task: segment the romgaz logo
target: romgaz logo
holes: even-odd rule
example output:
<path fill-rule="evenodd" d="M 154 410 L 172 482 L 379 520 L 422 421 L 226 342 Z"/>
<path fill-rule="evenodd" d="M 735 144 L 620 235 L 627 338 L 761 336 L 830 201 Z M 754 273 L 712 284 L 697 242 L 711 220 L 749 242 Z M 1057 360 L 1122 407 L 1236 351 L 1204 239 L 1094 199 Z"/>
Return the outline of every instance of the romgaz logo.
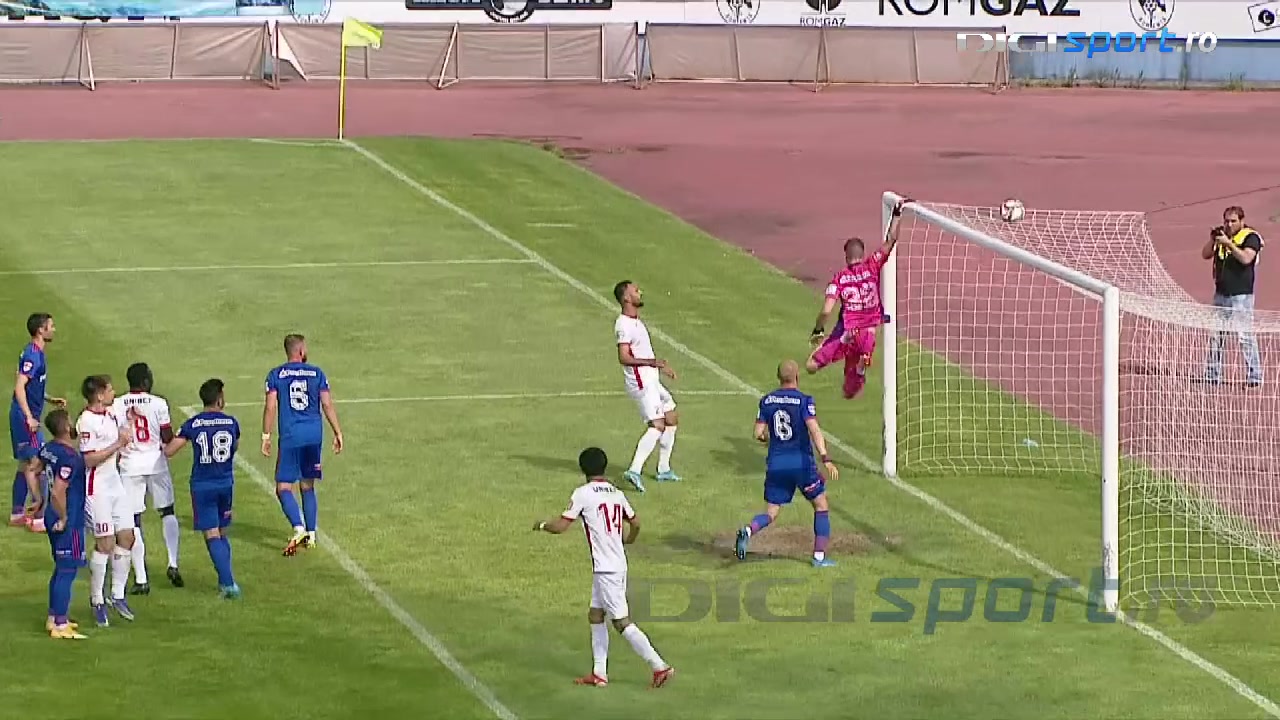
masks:
<path fill-rule="evenodd" d="M 845 14 L 836 10 L 842 5 L 842 0 L 805 0 L 805 4 L 813 12 L 802 12 L 800 16 L 800 25 L 809 26 L 843 27 L 847 23 Z"/>

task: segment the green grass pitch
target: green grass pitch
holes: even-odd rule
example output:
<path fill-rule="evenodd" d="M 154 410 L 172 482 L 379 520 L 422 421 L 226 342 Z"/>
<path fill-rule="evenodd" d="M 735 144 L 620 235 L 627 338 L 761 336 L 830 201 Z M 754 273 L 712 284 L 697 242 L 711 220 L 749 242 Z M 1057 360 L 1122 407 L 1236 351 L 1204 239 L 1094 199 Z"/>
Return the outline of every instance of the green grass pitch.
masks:
<path fill-rule="evenodd" d="M 737 564 L 705 548 L 759 509 L 763 451 L 749 438 L 756 398 L 728 378 L 655 337 L 681 377 L 670 385 L 683 413 L 674 464 L 686 481 L 628 493 L 645 523 L 631 551 L 631 578 L 735 579 L 800 577 L 805 584 L 771 599 L 777 612 L 796 612 L 804 596 L 853 579 L 856 617 L 849 623 L 651 622 L 643 627 L 679 674 L 661 691 L 647 690 L 648 669 L 615 634 L 607 690 L 576 688 L 570 680 L 590 669 L 587 550 L 580 536 L 533 534 L 530 525 L 563 509 L 576 482 L 574 459 L 582 446 L 600 444 L 620 473 L 642 429 L 621 384 L 611 338 L 612 313 L 565 278 L 607 297 L 615 281 L 630 277 L 647 290 L 647 321 L 752 387 L 768 388 L 779 359 L 802 359 L 816 295 L 777 271 L 539 149 L 512 143 L 379 139 L 359 143 L 489 226 L 489 230 L 435 201 L 350 148 L 196 141 L 0 144 L 0 162 L 10 182 L 0 247 L 1 346 L 19 350 L 28 312 L 50 310 L 60 330 L 50 354 L 50 393 L 73 398 L 83 375 L 107 371 L 121 383 L 129 362 L 147 361 L 174 407 L 195 405 L 199 382 L 221 376 L 246 435 L 239 454 L 258 472 L 239 472 L 232 543 L 243 602 L 221 602 L 201 539 L 183 530 L 184 590 L 167 587 L 158 517 L 146 517 L 154 592 L 133 604 L 139 620 L 100 631 L 90 626 L 84 579 L 77 583 L 72 607 L 92 639 L 78 644 L 52 642 L 42 633 L 49 565 L 47 540 L 9 528 L 0 533 L 0 704 L 53 717 L 272 718 L 483 718 L 495 715 L 407 626 L 418 623 L 517 718 L 708 718 L 989 717 L 1197 719 L 1266 717 L 1248 695 L 1129 627 L 1089 623 L 1080 596 L 1062 591 L 1054 623 L 1038 622 L 1050 577 L 838 453 L 843 475 L 831 488 L 833 531 L 851 541 L 831 572 L 786 559 Z M 262 381 L 291 330 L 307 334 L 312 355 L 331 377 L 349 447 L 329 457 L 320 493 L 321 529 L 332 543 L 289 560 L 279 555 L 288 530 L 274 498 L 259 484 L 272 465 L 256 451 Z M 1098 561 L 1098 490 L 1091 478 L 907 476 L 907 480 L 1029 554 L 1081 580 Z M 1280 695 L 1272 638 L 1280 627 L 1271 611 L 1218 611 L 1207 622 L 1188 626 L 1167 609 L 1151 625 L 1264 696 Z M 880 457 L 879 367 L 862 399 L 842 401 L 835 375 L 805 379 L 827 430 L 874 459 Z M 980 577 L 975 617 L 924 633 L 924 610 L 933 578 Z M 1036 584 L 1030 621 L 1000 624 L 981 619 L 988 579 L 1029 576 Z M 871 623 L 871 613 L 894 609 L 874 591 L 884 577 L 921 577 L 920 589 L 899 592 L 917 607 L 908 623 Z M 812 513 L 803 502 L 784 511 L 780 527 L 807 534 Z M 559 276 L 498 239 L 511 236 L 563 272 Z M 180 482 L 190 463 L 185 452 L 172 468 Z M 179 481 L 179 515 L 190 525 Z"/>

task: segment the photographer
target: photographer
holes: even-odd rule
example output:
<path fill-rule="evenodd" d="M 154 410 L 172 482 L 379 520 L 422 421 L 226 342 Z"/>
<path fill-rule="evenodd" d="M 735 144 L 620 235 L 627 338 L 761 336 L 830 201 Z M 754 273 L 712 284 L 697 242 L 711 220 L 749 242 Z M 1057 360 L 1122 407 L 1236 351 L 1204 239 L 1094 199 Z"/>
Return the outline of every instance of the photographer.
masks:
<path fill-rule="evenodd" d="M 1213 305 L 1218 308 L 1224 322 L 1223 329 L 1215 330 L 1210 341 L 1205 380 L 1212 384 L 1221 384 L 1225 327 L 1234 327 L 1240 341 L 1247 368 L 1247 385 L 1252 388 L 1261 385 L 1263 378 L 1259 349 L 1251 328 L 1255 297 L 1255 283 L 1256 267 L 1264 242 L 1258 233 L 1244 224 L 1245 213 L 1240 206 L 1232 206 L 1223 211 L 1224 225 L 1212 228 L 1209 240 L 1202 249 L 1202 259 L 1212 260 L 1215 289 Z"/>

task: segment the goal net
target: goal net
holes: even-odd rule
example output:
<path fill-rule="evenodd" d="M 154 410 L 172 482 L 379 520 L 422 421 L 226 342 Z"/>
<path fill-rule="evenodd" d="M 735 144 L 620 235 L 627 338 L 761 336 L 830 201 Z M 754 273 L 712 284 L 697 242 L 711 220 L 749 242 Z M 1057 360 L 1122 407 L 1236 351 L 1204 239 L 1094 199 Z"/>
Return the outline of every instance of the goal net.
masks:
<path fill-rule="evenodd" d="M 1028 211 L 1021 222 L 1005 223 L 998 208 L 918 203 L 904 211 L 896 257 L 885 273 L 886 336 L 885 381 L 885 473 L 989 476 L 1045 483 L 1056 492 L 1082 482 L 1101 490 L 1102 569 L 1114 587 L 1103 593 L 1107 608 L 1141 607 L 1182 597 L 1228 605 L 1273 606 L 1280 600 L 1280 439 L 1276 357 L 1280 356 L 1280 313 L 1257 311 L 1250 317 L 1197 302 L 1173 280 L 1159 260 L 1142 212 Z M 1244 352 L 1250 339 L 1258 344 L 1266 381 L 1251 387 Z M 1214 347 L 1221 347 L 1221 382 L 1207 382 Z M 885 217 L 900 196 L 885 193 Z"/>

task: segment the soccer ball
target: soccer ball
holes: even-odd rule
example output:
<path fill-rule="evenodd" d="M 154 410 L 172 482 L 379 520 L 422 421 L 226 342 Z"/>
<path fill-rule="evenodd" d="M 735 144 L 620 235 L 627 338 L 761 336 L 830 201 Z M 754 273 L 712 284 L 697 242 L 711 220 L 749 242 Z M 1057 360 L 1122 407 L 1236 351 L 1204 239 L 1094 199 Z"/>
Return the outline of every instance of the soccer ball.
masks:
<path fill-rule="evenodd" d="M 1025 209 L 1023 203 L 1016 199 L 1008 199 L 1001 205 L 1001 216 L 1004 221 L 1012 223 L 1017 222 L 1023 219 L 1025 215 Z"/>

